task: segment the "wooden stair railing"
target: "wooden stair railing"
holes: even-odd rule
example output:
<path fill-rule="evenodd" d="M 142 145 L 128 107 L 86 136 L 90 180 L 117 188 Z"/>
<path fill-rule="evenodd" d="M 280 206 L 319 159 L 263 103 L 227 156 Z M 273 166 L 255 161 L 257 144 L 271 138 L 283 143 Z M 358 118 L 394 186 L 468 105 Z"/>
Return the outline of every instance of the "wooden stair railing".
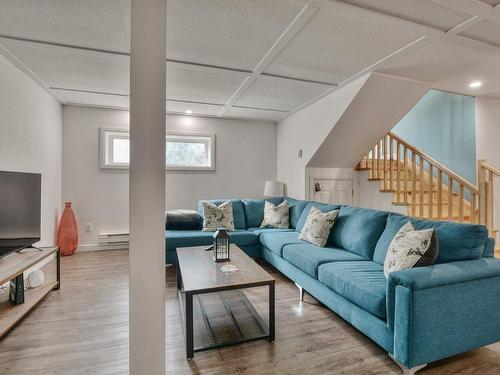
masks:
<path fill-rule="evenodd" d="M 408 215 L 412 216 L 436 220 L 448 220 L 460 222 L 479 223 L 483 219 L 482 212 L 490 212 L 481 210 L 481 204 L 489 205 L 492 201 L 492 192 L 493 186 L 490 182 L 490 174 L 484 177 L 483 190 L 490 192 L 489 198 L 491 202 L 483 199 L 482 190 L 415 147 L 393 133 L 389 133 L 372 148 L 359 164 L 357 170 L 369 170 L 369 179 L 381 181 L 381 191 L 394 193 L 393 204 L 407 206 Z M 484 169 L 495 174 L 498 170 L 491 171 L 486 164 L 482 164 Z M 484 220 L 488 222 L 489 218 L 485 216 Z"/>
<path fill-rule="evenodd" d="M 478 169 L 479 203 L 479 222 L 482 224 L 487 226 L 492 236 L 495 237 L 498 232 L 494 225 L 494 177 L 500 177 L 500 170 L 486 163 L 486 160 L 478 160 Z"/>

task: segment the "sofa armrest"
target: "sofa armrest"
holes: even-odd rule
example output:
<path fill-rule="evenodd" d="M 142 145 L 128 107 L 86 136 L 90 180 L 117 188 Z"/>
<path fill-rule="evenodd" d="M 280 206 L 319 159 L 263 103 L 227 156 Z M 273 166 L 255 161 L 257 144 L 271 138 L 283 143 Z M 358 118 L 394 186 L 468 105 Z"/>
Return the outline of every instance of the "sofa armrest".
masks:
<path fill-rule="evenodd" d="M 393 272 L 388 276 L 388 289 L 390 285 L 401 285 L 413 290 L 419 290 L 437 287 L 491 277 L 500 276 L 500 259 L 488 258 L 482 258 L 474 260 L 459 261 L 409 269 Z"/>
<path fill-rule="evenodd" d="M 485 245 L 485 247 L 483 253 L 483 257 L 494 257 L 495 249 L 495 239 L 491 237 L 489 237 L 486 242 Z"/>
<path fill-rule="evenodd" d="M 482 258 L 475 260 L 454 262 L 394 272 L 389 275 L 387 289 L 387 323 L 394 332 L 394 357 L 409 368 L 467 351 L 500 340 L 500 259 Z"/>

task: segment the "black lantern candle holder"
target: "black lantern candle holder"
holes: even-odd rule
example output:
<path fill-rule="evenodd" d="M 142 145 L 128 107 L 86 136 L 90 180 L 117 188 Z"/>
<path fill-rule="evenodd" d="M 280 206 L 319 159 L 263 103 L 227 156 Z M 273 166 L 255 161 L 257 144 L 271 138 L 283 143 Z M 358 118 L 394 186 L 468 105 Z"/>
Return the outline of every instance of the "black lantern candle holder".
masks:
<path fill-rule="evenodd" d="M 225 229 L 226 228 L 218 228 L 214 235 L 213 234 L 214 239 L 213 256 L 215 262 L 222 262 L 230 260 L 230 239 L 229 235 Z"/>

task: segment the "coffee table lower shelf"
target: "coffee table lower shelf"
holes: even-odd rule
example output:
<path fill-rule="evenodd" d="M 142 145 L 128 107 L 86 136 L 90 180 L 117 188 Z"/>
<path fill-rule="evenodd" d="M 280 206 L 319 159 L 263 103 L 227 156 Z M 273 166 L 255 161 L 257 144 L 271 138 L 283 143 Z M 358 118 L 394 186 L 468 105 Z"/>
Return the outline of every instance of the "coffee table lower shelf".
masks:
<path fill-rule="evenodd" d="M 192 324 L 193 334 L 193 353 L 254 340 L 270 338 L 269 329 L 268 325 L 264 321 L 248 299 L 243 290 L 239 289 L 200 294 L 194 294 L 192 297 L 192 314 L 193 320 Z M 178 290 L 178 294 L 180 302 L 182 318 L 184 323 L 186 318 L 186 295 L 182 290 Z M 191 357 L 188 352 L 188 359 Z"/>

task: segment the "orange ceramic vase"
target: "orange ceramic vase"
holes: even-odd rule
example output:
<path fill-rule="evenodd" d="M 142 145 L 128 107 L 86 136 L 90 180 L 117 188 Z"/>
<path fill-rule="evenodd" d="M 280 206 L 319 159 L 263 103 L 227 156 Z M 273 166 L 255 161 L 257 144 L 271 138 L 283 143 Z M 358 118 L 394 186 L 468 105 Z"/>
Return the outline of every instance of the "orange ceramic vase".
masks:
<path fill-rule="evenodd" d="M 65 256 L 69 255 L 73 255 L 77 248 L 78 244 L 78 234 L 76 221 L 74 213 L 71 206 L 72 202 L 65 202 L 65 208 L 61 217 L 57 233 L 57 243 L 60 249 L 61 255 Z"/>

